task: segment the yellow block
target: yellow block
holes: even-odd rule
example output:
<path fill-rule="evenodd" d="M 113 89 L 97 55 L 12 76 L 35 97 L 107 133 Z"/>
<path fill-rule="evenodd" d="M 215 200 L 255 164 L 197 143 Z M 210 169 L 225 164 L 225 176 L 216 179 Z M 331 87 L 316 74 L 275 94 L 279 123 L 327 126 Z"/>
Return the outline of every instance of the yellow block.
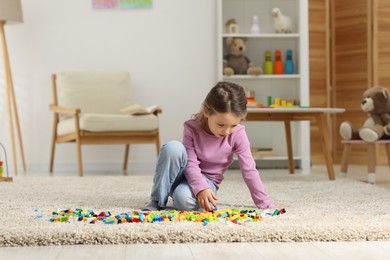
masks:
<path fill-rule="evenodd" d="M 275 103 L 274 104 L 275 108 L 279 107 L 281 104 L 281 99 L 279 98 L 275 98 Z"/>

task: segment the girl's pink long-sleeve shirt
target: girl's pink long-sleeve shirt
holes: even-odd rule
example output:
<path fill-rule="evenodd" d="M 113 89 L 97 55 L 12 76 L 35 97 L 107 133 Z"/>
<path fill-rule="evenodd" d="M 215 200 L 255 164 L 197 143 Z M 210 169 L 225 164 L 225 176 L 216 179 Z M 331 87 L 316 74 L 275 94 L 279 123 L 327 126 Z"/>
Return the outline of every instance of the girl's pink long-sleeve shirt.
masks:
<path fill-rule="evenodd" d="M 202 174 L 211 180 L 218 188 L 224 177 L 224 173 L 232 162 L 234 153 L 237 155 L 242 176 L 250 192 L 252 198 L 256 206 L 262 209 L 271 207 L 268 197 L 264 190 L 264 186 L 261 180 L 251 153 L 250 144 L 245 129 L 244 125 L 237 125 L 233 133 L 223 138 L 217 138 L 216 136 L 209 134 L 200 127 L 198 122 L 194 119 L 189 119 L 184 124 L 184 130 L 183 143 L 187 151 L 188 157 L 188 163 L 184 171 L 184 174 L 195 196 L 201 191 L 205 189 L 210 188 L 206 181 L 202 178 Z"/>

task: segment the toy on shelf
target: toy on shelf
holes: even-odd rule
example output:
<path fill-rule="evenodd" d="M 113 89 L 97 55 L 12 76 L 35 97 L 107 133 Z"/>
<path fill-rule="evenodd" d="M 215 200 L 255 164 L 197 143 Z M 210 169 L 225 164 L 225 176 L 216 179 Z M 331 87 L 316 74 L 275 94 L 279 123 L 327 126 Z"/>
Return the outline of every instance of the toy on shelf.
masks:
<path fill-rule="evenodd" d="M 3 145 L 3 144 L 0 143 L 1 148 L 2 147 L 5 157 L 5 161 L 7 169 L 7 175 L 5 178 L 3 175 L 4 162 L 1 157 L 0 155 L 0 181 L 11 181 L 14 179 L 11 177 L 9 177 L 8 166 L 7 158 L 7 154 L 5 149 Z"/>
<path fill-rule="evenodd" d="M 257 102 L 255 98 L 253 97 L 247 97 L 247 107 L 253 108 L 257 108 L 258 106 L 257 107 Z"/>
<path fill-rule="evenodd" d="M 275 53 L 275 59 L 274 66 L 273 70 L 274 74 L 283 74 L 284 72 L 284 65 L 281 58 L 281 52 L 280 50 L 276 50 Z"/>
<path fill-rule="evenodd" d="M 294 74 L 295 70 L 294 65 L 292 58 L 292 51 L 290 48 L 288 51 L 287 49 L 286 55 L 286 59 L 284 69 L 284 73 L 287 74 Z"/>
<path fill-rule="evenodd" d="M 247 107 L 251 107 L 252 108 L 257 107 L 257 102 L 255 98 L 255 92 L 253 90 L 245 89 L 245 93 L 247 101 Z"/>
<path fill-rule="evenodd" d="M 223 65 L 223 74 L 227 76 L 236 75 L 248 74 L 249 75 L 260 75 L 262 72 L 262 68 L 257 66 L 253 66 L 249 58 L 246 55 L 245 57 L 246 45 L 245 43 L 247 39 L 245 38 L 239 38 L 227 37 L 226 42 L 229 52 L 230 53 L 224 56 Z"/>
<path fill-rule="evenodd" d="M 274 100 L 274 107 L 277 108 L 281 106 L 281 99 L 278 97 L 277 96 Z"/>
<path fill-rule="evenodd" d="M 226 33 L 231 34 L 238 34 L 239 32 L 239 28 L 237 23 L 235 19 L 230 19 L 226 21 L 225 25 L 225 29 Z"/>
<path fill-rule="evenodd" d="M 274 98 L 274 102 L 272 102 L 272 96 L 267 96 L 267 107 L 272 108 L 296 108 L 299 106 L 295 105 L 295 101 L 292 99 L 281 99 L 280 97 L 276 97 Z"/>
<path fill-rule="evenodd" d="M 263 73 L 269 75 L 273 74 L 273 64 L 271 56 L 271 51 L 267 50 L 265 53 L 264 71 Z"/>
<path fill-rule="evenodd" d="M 292 25 L 291 18 L 283 14 L 279 8 L 275 7 L 272 11 L 272 16 L 274 20 L 274 25 L 276 34 L 277 33 L 292 33 Z"/>
<path fill-rule="evenodd" d="M 268 96 L 267 99 L 267 105 L 268 107 L 272 106 L 272 96 Z"/>
<path fill-rule="evenodd" d="M 251 34 L 259 34 L 260 32 L 260 27 L 259 23 L 258 16 L 255 15 L 254 17 L 253 15 L 252 22 L 250 30 Z"/>

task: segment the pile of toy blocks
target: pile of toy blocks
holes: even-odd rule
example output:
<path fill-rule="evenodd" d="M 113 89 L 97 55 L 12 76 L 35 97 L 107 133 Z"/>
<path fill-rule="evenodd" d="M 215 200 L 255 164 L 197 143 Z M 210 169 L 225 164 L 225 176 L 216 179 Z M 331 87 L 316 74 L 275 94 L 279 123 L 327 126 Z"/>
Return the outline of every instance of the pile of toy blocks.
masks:
<path fill-rule="evenodd" d="M 158 211 L 134 211 L 117 214 L 112 214 L 108 211 L 103 211 L 98 214 L 91 210 L 77 208 L 74 210 L 69 209 L 65 210 L 52 211 L 50 222 L 67 222 L 86 221 L 92 224 L 100 222 L 107 224 L 134 223 L 145 223 L 168 222 L 199 222 L 205 225 L 211 222 L 222 221 L 237 224 L 248 222 L 253 222 L 262 221 L 265 216 L 275 216 L 286 213 L 285 209 L 266 210 L 242 209 L 218 209 L 209 212 L 201 211 L 180 211 L 176 210 Z"/>

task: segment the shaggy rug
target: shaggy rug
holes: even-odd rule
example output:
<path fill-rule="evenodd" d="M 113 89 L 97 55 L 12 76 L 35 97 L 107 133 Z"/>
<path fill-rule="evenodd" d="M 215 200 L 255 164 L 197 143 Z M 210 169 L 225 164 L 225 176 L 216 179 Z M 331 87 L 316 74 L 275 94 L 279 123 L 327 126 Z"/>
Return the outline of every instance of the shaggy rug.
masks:
<path fill-rule="evenodd" d="M 287 212 L 282 215 L 266 217 L 260 222 L 237 224 L 222 222 L 213 222 L 206 225 L 191 222 L 161 223 L 126 223 L 114 225 L 108 225 L 101 222 L 94 224 L 83 222 L 68 223 L 64 222 L 50 222 L 48 216 L 52 210 L 81 208 L 92 210 L 96 212 L 109 211 L 114 214 L 143 208 L 148 199 L 153 175 L 109 176 L 61 177 L 16 177 L 13 182 L 0 182 L 0 246 L 18 246 L 96 244 L 165 243 L 251 242 L 282 241 L 345 241 L 390 240 L 390 190 L 350 179 L 339 178 L 335 181 L 329 181 L 325 178 L 309 175 L 292 175 L 262 171 L 261 176 L 272 202 L 279 208 L 285 208 Z M 247 189 L 238 171 L 228 171 L 218 193 L 218 208 L 254 209 L 254 205 Z M 43 218 L 37 218 L 37 213 L 42 214 Z"/>

